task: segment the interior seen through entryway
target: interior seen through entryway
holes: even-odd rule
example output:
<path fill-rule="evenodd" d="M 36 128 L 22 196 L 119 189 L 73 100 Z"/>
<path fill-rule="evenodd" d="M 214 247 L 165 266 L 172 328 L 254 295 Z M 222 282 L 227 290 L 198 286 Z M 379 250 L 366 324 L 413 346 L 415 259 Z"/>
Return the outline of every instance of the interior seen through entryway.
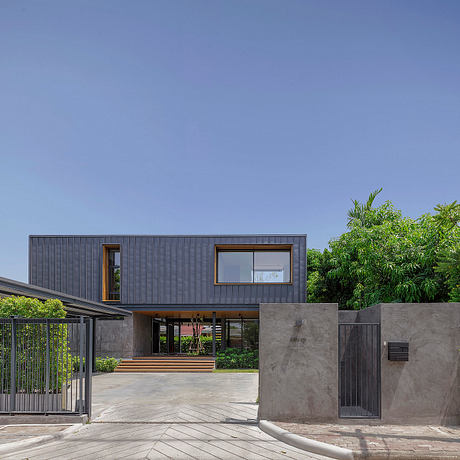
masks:
<path fill-rule="evenodd" d="M 195 317 L 196 318 L 152 318 L 152 354 L 188 355 L 188 354 L 211 355 L 229 348 L 252 350 L 258 350 L 259 324 L 259 319 L 227 318 L 216 319 Z"/>

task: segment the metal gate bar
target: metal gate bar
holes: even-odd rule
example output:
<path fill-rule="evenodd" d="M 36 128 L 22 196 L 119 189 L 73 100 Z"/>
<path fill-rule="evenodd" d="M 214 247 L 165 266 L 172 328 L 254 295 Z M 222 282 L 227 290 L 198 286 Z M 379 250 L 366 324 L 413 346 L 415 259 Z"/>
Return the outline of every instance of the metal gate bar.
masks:
<path fill-rule="evenodd" d="M 380 354 L 380 323 L 341 323 L 338 331 L 339 353 L 339 418 L 380 418 L 381 385 Z"/>
<path fill-rule="evenodd" d="M 63 414 L 91 414 L 91 395 L 93 332 L 92 319 L 83 317 L 59 319 L 49 318 L 0 318 L 0 413 Z"/>

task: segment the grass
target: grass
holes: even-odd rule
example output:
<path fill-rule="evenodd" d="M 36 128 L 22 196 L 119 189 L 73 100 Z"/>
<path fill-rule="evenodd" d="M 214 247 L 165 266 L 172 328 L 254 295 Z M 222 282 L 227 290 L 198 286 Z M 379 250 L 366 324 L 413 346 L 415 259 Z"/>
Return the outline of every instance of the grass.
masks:
<path fill-rule="evenodd" d="M 214 369 L 213 373 L 257 373 L 260 371 L 257 369 Z"/>

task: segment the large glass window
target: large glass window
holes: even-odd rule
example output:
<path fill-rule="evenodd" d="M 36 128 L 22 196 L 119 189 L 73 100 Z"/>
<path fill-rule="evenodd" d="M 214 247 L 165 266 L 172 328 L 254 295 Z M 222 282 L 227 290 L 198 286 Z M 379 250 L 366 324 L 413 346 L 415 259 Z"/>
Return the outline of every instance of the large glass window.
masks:
<path fill-rule="evenodd" d="M 216 279 L 217 283 L 291 283 L 291 252 L 289 249 L 285 250 L 256 250 L 235 250 L 227 249 L 223 250 L 217 249 L 217 274 Z"/>
<path fill-rule="evenodd" d="M 233 283 L 253 283 L 253 252 L 229 252 L 218 252 L 218 282 Z"/>
<path fill-rule="evenodd" d="M 290 251 L 254 251 L 254 282 L 259 283 L 277 283 L 290 282 Z"/>
<path fill-rule="evenodd" d="M 104 253 L 103 257 L 104 261 L 104 270 L 103 293 L 103 300 L 120 301 L 121 274 L 120 259 L 120 246 L 110 246 L 103 246 Z"/>

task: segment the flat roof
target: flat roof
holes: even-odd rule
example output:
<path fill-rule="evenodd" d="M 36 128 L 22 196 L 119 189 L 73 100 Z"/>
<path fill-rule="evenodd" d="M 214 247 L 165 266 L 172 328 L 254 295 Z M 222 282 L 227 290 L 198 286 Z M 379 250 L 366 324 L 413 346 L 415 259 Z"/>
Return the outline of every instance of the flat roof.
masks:
<path fill-rule="evenodd" d="M 63 303 L 66 311 L 72 316 L 87 316 L 97 318 L 111 318 L 132 316 L 131 312 L 114 306 L 100 303 L 73 296 L 56 291 L 6 278 L 0 277 L 0 295 L 12 295 L 36 298 L 40 300 L 57 299 Z"/>
<path fill-rule="evenodd" d="M 266 233 L 264 234 L 193 234 L 189 235 L 185 234 L 118 234 L 98 234 L 92 235 L 78 234 L 44 235 L 29 235 L 29 238 L 36 237 L 59 238 L 63 237 L 70 238 L 92 237 L 96 238 L 107 237 L 156 237 L 179 238 L 205 238 L 240 237 L 263 237 L 268 236 L 291 237 L 307 237 L 306 233 L 295 234 L 273 233 Z"/>

